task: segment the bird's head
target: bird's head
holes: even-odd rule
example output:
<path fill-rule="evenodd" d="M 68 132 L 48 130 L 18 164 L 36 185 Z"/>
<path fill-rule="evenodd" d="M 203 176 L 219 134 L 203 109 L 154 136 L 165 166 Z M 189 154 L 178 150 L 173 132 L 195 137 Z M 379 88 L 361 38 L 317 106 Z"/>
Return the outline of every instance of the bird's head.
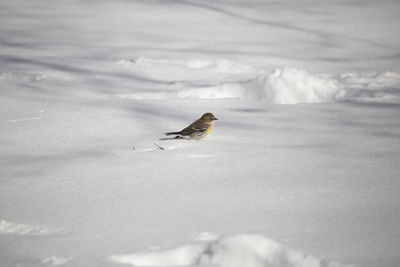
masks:
<path fill-rule="evenodd" d="M 211 113 L 206 113 L 201 117 L 201 121 L 202 120 L 206 122 L 211 122 L 217 120 L 219 120 Z"/>

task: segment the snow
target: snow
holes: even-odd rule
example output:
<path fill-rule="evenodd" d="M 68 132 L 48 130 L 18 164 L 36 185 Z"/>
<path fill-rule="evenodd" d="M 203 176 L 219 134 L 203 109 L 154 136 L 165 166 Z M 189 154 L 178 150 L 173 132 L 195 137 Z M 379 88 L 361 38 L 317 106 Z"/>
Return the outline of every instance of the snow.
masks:
<path fill-rule="evenodd" d="M 141 100 L 150 99 L 154 100 L 171 99 L 231 99 L 241 98 L 279 104 L 318 103 L 346 100 L 357 100 L 361 98 L 365 100 L 378 98 L 383 99 L 398 99 L 400 92 L 400 73 L 395 72 L 351 73 L 345 73 L 334 75 L 323 74 L 313 75 L 302 69 L 292 68 L 278 68 L 269 73 L 263 70 L 229 61 L 220 62 L 200 61 L 202 60 L 174 63 L 169 63 L 141 58 L 133 63 L 123 61 L 125 66 L 141 70 L 146 69 L 146 73 L 154 70 L 172 78 L 176 72 L 191 73 L 195 78 L 204 75 L 208 75 L 208 83 L 203 82 L 198 85 L 190 85 L 186 82 L 174 82 L 166 86 L 164 91 L 124 94 L 118 96 L 122 98 Z M 225 70 L 229 70 L 229 76 L 220 76 L 221 72 L 225 74 Z M 193 64 L 196 66 L 193 71 Z"/>
<path fill-rule="evenodd" d="M 41 260 L 41 264 L 42 263 L 50 265 L 57 266 L 65 264 L 72 260 L 72 258 L 64 258 L 52 256 L 50 257 L 48 257 Z"/>
<path fill-rule="evenodd" d="M 0 1 L 0 266 L 120 266 L 124 264 L 139 266 L 247 266 L 328 266 L 397 267 L 400 263 L 400 205 L 399 161 L 400 157 L 400 66 L 399 62 L 400 24 L 398 1 L 315 1 L 311 0 L 289 1 L 193 1 L 187 0 L 165 1 L 90 1 L 86 0 L 56 1 Z M 210 136 L 200 141 L 165 139 L 164 132 L 181 130 L 206 112 L 212 112 L 218 119 Z"/>
<path fill-rule="evenodd" d="M 10 222 L 4 220 L 0 220 L 0 234 L 19 235 L 39 236 L 46 235 L 52 235 L 63 234 L 66 232 L 61 228 L 57 228 L 48 226 L 40 225 L 33 225 L 25 224 Z"/>
<path fill-rule="evenodd" d="M 227 267 L 254 266 L 256 267 L 269 266 L 274 267 L 285 266 L 292 267 L 290 266 L 319 267 L 323 266 L 340 267 L 337 263 L 319 259 L 301 252 L 286 249 L 281 245 L 260 235 L 238 235 L 219 238 L 210 242 L 200 242 L 167 251 L 152 251 L 127 255 L 115 255 L 109 258 L 111 261 L 123 264 L 131 264 L 134 266 L 204 266 L 209 265 Z"/>

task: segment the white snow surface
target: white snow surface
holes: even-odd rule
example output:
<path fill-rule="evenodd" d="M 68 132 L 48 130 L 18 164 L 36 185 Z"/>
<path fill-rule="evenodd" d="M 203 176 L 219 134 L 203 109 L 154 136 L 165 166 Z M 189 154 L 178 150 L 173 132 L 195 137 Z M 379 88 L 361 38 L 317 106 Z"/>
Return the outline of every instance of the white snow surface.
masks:
<path fill-rule="evenodd" d="M 47 257 L 41 260 L 41 263 L 54 266 L 58 266 L 63 265 L 73 260 L 71 257 L 63 258 L 62 257 L 50 256 L 51 257 Z"/>
<path fill-rule="evenodd" d="M 285 266 L 290 267 L 340 267 L 338 263 L 332 262 L 322 259 L 318 259 L 305 253 L 291 250 L 285 248 L 281 245 L 260 235 L 243 235 L 237 235 L 224 237 L 207 242 L 199 242 L 174 249 L 166 251 L 150 251 L 128 255 L 115 255 L 110 257 L 111 261 L 123 264 L 130 264 L 136 266 L 210 266 L 233 267 L 249 266 L 260 267 L 266 266 L 275 267 Z"/>
<path fill-rule="evenodd" d="M 58 234 L 64 234 L 65 232 L 62 228 L 58 228 L 49 226 L 39 225 L 33 225 L 17 223 L 9 222 L 2 220 L 0 222 L 0 234 L 19 235 L 38 236 L 42 236 Z"/>
<path fill-rule="evenodd" d="M 268 74 L 260 74 L 263 70 L 242 66 L 233 62 L 216 62 L 212 64 L 207 61 L 203 63 L 197 61 L 196 69 L 206 65 L 206 72 L 216 77 L 221 72 L 220 65 L 231 70 L 230 76 L 213 83 L 191 86 L 184 83 L 173 83 L 160 92 L 125 94 L 119 97 L 139 100 L 150 99 L 156 100 L 169 99 L 230 99 L 241 98 L 269 103 L 283 104 L 316 103 L 363 99 L 368 100 L 379 98 L 379 100 L 391 99 L 396 102 L 400 96 L 400 73 L 393 72 L 351 73 L 344 73 L 336 76 L 320 75 L 313 75 L 302 69 L 290 68 L 276 69 Z M 142 68 L 142 63 L 146 68 L 153 69 L 160 68 L 159 62 L 153 60 L 141 59 L 129 64 L 140 65 L 133 68 Z M 176 71 L 172 66 L 163 66 L 163 72 L 168 72 L 172 77 Z M 193 72 L 192 62 L 180 63 L 180 69 L 186 65 L 186 71 Z M 242 80 L 243 73 L 252 78 Z M 202 73 L 203 69 L 195 71 Z M 163 61 L 161 65 L 166 65 Z"/>
<path fill-rule="evenodd" d="M 400 141 L 400 33 L 399 1 L 346 0 L 330 1 L 302 0 L 264 1 L 120 0 L 0 1 L 0 266 L 120 266 L 124 264 L 139 266 L 256 267 L 323 266 L 400 267 Z M 218 119 L 210 136 L 198 141 L 165 138 L 164 132 L 181 130 L 206 112 L 212 112 Z"/>

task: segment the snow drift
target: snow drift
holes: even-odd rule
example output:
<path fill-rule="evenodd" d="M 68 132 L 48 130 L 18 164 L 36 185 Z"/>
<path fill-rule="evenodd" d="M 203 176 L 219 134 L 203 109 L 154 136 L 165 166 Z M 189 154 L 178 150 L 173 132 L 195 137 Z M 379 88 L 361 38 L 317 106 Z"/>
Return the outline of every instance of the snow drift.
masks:
<path fill-rule="evenodd" d="M 169 250 L 163 251 L 149 251 L 125 255 L 115 255 L 110 257 L 110 261 L 123 264 L 130 264 L 136 266 L 206 266 L 235 267 L 261 267 L 265 266 L 274 267 L 338 267 L 343 265 L 323 259 L 317 258 L 308 254 L 286 248 L 280 244 L 261 235 L 251 234 L 241 234 L 206 240 Z"/>
<path fill-rule="evenodd" d="M 167 78 L 169 83 L 168 90 L 162 90 L 155 92 L 147 92 L 121 95 L 122 98 L 145 99 L 246 99 L 256 101 L 264 101 L 269 103 L 286 104 L 333 102 L 347 100 L 366 100 L 371 99 L 380 100 L 400 100 L 400 74 L 395 72 L 347 73 L 337 75 L 327 74 L 311 74 L 305 70 L 292 67 L 277 68 L 271 72 L 228 60 L 219 60 L 213 61 L 207 60 L 175 61 L 140 59 L 134 62 L 135 66 L 133 70 L 144 75 L 150 75 L 149 78 Z M 151 77 L 150 73 L 155 71 L 163 74 L 158 77 Z M 179 81 L 179 76 L 183 72 L 188 81 Z M 116 63 L 129 67 L 129 61 L 120 61 Z M 208 82 L 204 82 L 201 75 L 207 75 Z"/>
<path fill-rule="evenodd" d="M 286 69 L 277 69 L 271 74 L 263 78 L 263 85 L 264 97 L 274 103 L 286 104 L 303 103 L 313 103 L 335 101 L 343 97 L 344 93 L 339 87 L 336 81 L 328 78 L 312 75 L 303 70 L 290 68 Z"/>
<path fill-rule="evenodd" d="M 336 81 L 328 78 L 311 75 L 304 70 L 293 68 L 287 68 L 283 69 L 276 69 L 270 74 L 261 76 L 251 80 L 246 81 L 228 82 L 209 87 L 184 90 L 177 93 L 177 98 L 192 98 L 209 99 L 232 98 L 245 98 L 253 100 L 258 100 L 281 104 L 311 103 L 328 102 L 335 101 L 341 99 L 345 94 Z"/>

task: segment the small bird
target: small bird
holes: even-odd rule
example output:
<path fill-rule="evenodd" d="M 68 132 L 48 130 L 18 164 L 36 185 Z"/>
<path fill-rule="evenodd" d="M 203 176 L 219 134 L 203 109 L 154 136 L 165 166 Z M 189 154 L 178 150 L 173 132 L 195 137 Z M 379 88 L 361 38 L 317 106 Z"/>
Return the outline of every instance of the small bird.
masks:
<path fill-rule="evenodd" d="M 219 120 L 211 113 L 205 113 L 201 118 L 197 120 L 187 127 L 182 130 L 178 132 L 168 132 L 164 134 L 169 135 L 178 135 L 174 138 L 179 138 L 181 137 L 189 139 L 200 139 L 211 133 L 215 120 Z"/>

